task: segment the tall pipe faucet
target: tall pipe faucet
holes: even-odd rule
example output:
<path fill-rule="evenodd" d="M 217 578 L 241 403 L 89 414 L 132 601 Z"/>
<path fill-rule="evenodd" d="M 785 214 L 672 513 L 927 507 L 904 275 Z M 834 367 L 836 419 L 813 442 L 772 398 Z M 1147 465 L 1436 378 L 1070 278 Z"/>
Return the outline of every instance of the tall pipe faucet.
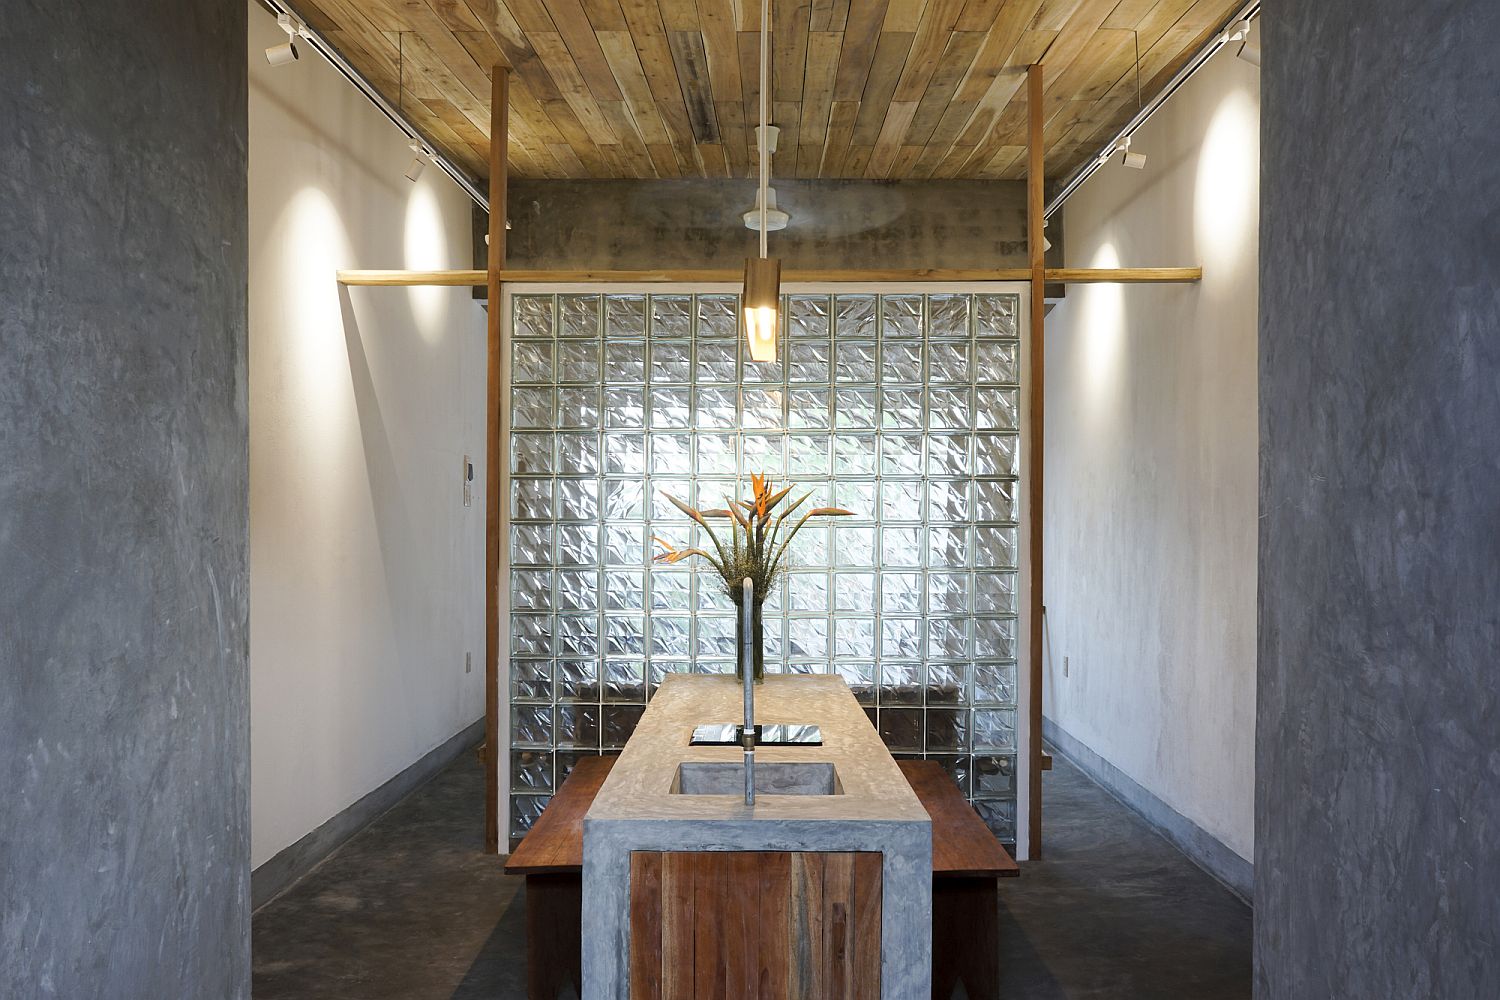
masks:
<path fill-rule="evenodd" d="M 753 609 L 754 587 L 752 579 L 746 576 L 742 585 L 742 633 L 740 653 L 744 688 L 744 721 L 740 739 L 744 752 L 745 788 L 745 805 L 754 805 L 754 768 L 756 737 L 754 722 L 754 613 Z"/>

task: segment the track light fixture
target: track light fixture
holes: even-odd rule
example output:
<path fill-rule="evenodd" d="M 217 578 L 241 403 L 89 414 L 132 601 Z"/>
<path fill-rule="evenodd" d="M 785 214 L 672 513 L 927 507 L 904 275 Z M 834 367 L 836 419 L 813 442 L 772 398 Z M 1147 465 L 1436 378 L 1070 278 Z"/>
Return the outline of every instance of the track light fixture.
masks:
<path fill-rule="evenodd" d="M 299 59 L 299 54 L 296 44 L 297 39 L 304 36 L 305 28 L 299 21 L 287 14 L 277 14 L 278 26 L 288 35 L 288 39 L 283 43 L 266 48 L 265 55 L 267 62 L 273 66 L 279 66 Z"/>
<path fill-rule="evenodd" d="M 404 174 L 409 181 L 416 182 L 425 168 L 426 164 L 434 158 L 433 152 L 414 139 L 408 144 L 414 155 L 412 162 Z"/>
<path fill-rule="evenodd" d="M 1247 18 L 1236 23 L 1227 29 L 1222 39 L 1222 44 L 1226 46 L 1238 42 L 1236 53 L 1237 57 L 1258 67 L 1261 65 L 1260 46 L 1250 39 L 1252 22 Z"/>
<path fill-rule="evenodd" d="M 1131 151 L 1131 136 L 1125 136 L 1118 147 L 1123 154 L 1122 161 L 1124 166 L 1134 169 L 1142 169 L 1146 166 L 1147 158 L 1146 154 Z"/>
<path fill-rule="evenodd" d="M 1045 231 L 1048 224 L 1048 220 L 1044 218 L 1042 225 L 1044 231 L 1043 236 L 1043 242 L 1044 252 L 1048 252 L 1052 250 L 1052 245 L 1045 235 Z"/>

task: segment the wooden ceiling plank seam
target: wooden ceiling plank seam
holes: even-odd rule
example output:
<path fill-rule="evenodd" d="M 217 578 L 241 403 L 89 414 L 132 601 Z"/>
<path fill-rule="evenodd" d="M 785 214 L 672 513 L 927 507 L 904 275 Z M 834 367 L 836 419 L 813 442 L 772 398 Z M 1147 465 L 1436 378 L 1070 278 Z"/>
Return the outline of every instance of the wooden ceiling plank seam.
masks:
<path fill-rule="evenodd" d="M 889 176 L 904 136 L 917 107 L 917 101 L 892 101 L 890 104 L 867 168 L 867 176 L 884 179 Z"/>
<path fill-rule="evenodd" d="M 294 13 L 299 17 L 311 28 L 319 34 L 326 36 L 329 32 L 339 30 L 339 23 L 324 10 L 316 0 L 309 2 L 301 2 L 289 5 Z"/>
<path fill-rule="evenodd" d="M 608 144 L 617 141 L 597 106 L 595 92 L 581 74 L 581 69 L 571 58 L 564 38 L 560 33 L 538 32 L 531 36 L 532 43 L 561 91 L 563 100 L 594 137 L 593 142 Z M 602 99 L 624 100 L 610 74 L 613 96 Z M 549 114 L 555 102 L 548 102 Z M 603 72 L 609 73 L 607 63 Z M 601 64 L 604 58 L 600 50 Z"/>
<path fill-rule="evenodd" d="M 802 146 L 817 146 L 819 164 L 828 126 L 838 62 L 838 53 L 844 37 L 842 32 L 830 31 L 812 31 L 809 36 L 799 134 Z"/>
<path fill-rule="evenodd" d="M 955 31 L 970 31 L 989 32 L 999 18 L 1003 7 L 1007 4 L 1008 0 L 967 0 L 954 26 Z"/>
<path fill-rule="evenodd" d="M 929 0 L 925 9 L 892 98 L 892 102 L 913 103 L 920 100 L 936 70 L 938 62 L 948 43 L 955 22 L 965 0 Z"/>
<path fill-rule="evenodd" d="M 771 63 L 776 67 L 771 90 L 773 101 L 801 103 L 803 97 L 804 75 L 811 9 L 810 0 L 781 0 L 771 6 L 773 42 Z"/>
<path fill-rule="evenodd" d="M 853 146 L 875 146 L 914 37 L 912 32 L 882 32 L 878 42 L 863 95 L 852 141 Z"/>
<path fill-rule="evenodd" d="M 569 177 L 585 177 L 589 175 L 586 167 L 571 144 L 553 144 L 548 146 L 549 151 Z"/>
<path fill-rule="evenodd" d="M 727 155 L 721 143 L 705 143 L 698 146 L 704 167 L 706 176 L 717 178 L 727 178 L 729 174 Z"/>
<path fill-rule="evenodd" d="M 1021 38 L 1040 7 L 1041 0 L 1010 0 L 1001 10 L 972 64 L 968 73 L 956 92 L 956 100 L 979 102 L 989 90 L 995 78 L 1007 70 L 1018 68 L 1012 58 Z"/>
<path fill-rule="evenodd" d="M 409 30 L 404 14 L 399 8 L 399 4 L 387 2 L 383 0 L 350 0 L 360 8 L 362 16 L 366 18 L 381 32 L 396 32 Z"/>
<path fill-rule="evenodd" d="M 860 178 L 864 176 L 866 167 L 873 151 L 873 147 L 866 145 L 851 145 L 844 169 L 843 176 L 849 178 Z"/>
<path fill-rule="evenodd" d="M 629 107 L 625 101 L 618 102 L 599 102 L 600 109 L 620 143 L 634 176 L 639 177 L 647 177 L 655 175 L 643 137 L 639 133 Z"/>
<path fill-rule="evenodd" d="M 883 20 L 881 29 L 883 33 L 916 33 L 929 0 L 889 0 Z"/>
<path fill-rule="evenodd" d="M 657 0 L 620 0 L 642 70 L 654 97 L 653 106 L 672 151 L 677 173 L 673 176 L 691 176 L 696 172 L 698 159 L 692 150 L 692 136 L 679 78 Z"/>
<path fill-rule="evenodd" d="M 554 81 L 534 49 L 525 31 L 503 0 L 495 0 L 491 13 L 490 34 L 506 57 L 512 69 L 511 85 L 514 86 L 517 80 L 524 81 L 539 100 L 561 99 L 561 94 Z"/>
<path fill-rule="evenodd" d="M 888 6 L 888 0 L 851 0 L 835 79 L 833 99 L 837 101 L 859 101 L 863 93 L 881 32 L 881 28 Z"/>
<path fill-rule="evenodd" d="M 730 177 L 750 177 L 750 158 L 747 151 L 744 118 L 744 108 L 739 100 L 716 102 L 716 112 L 718 119 Z"/>
<path fill-rule="evenodd" d="M 858 101 L 835 101 L 831 103 L 829 123 L 825 138 L 823 154 L 817 177 L 840 177 L 846 161 L 858 111 Z"/>
<path fill-rule="evenodd" d="M 984 32 L 955 32 L 950 35 L 948 44 L 939 60 L 935 71 L 922 96 L 905 141 L 912 145 L 926 145 L 930 140 L 945 110 L 951 105 L 954 93 L 970 67 L 984 38 Z"/>
<path fill-rule="evenodd" d="M 657 0 L 664 26 L 667 32 L 682 31 L 699 31 L 700 27 L 698 6 L 695 0 Z"/>
<path fill-rule="evenodd" d="M 780 128 L 777 150 L 773 155 L 771 165 L 773 177 L 797 177 L 796 166 L 800 143 L 800 116 L 801 106 L 796 102 L 773 102 L 770 108 L 772 122 Z M 755 154 L 756 172 L 758 177 L 758 149 Z"/>
<path fill-rule="evenodd" d="M 1121 0 L 1101 27 L 1108 30 L 1125 30 L 1136 29 L 1151 10 L 1161 0 Z"/>
<path fill-rule="evenodd" d="M 622 96 L 601 50 L 592 25 L 578 0 L 546 0 L 548 10 L 578 72 L 586 83 L 592 98 L 596 100 L 621 100 Z"/>
<path fill-rule="evenodd" d="M 606 31 L 624 31 L 629 29 L 621 6 L 619 0 L 582 0 L 582 5 L 589 22 L 595 32 Z"/>
<path fill-rule="evenodd" d="M 464 0 L 426 0 L 427 4 L 447 28 L 452 32 L 482 30 L 482 23 Z"/>
<path fill-rule="evenodd" d="M 851 0 L 813 0 L 810 17 L 810 31 L 831 31 L 840 32 L 845 31 L 849 15 Z"/>
<path fill-rule="evenodd" d="M 515 21 L 527 35 L 535 32 L 555 32 L 559 30 L 547 8 L 544 0 L 497 0 L 497 4 L 508 7 Z"/>
<path fill-rule="evenodd" d="M 709 77 L 715 103 L 743 100 L 743 95 L 733 0 L 699 0 L 699 17 L 708 63 Z"/>
<path fill-rule="evenodd" d="M 671 144 L 648 144 L 647 148 L 657 177 L 662 178 L 675 178 L 680 176 L 680 171 Z"/>
<path fill-rule="evenodd" d="M 1060 31 L 1086 0 L 1043 0 L 1029 27 L 1033 30 Z"/>
<path fill-rule="evenodd" d="M 671 140 L 656 105 L 656 99 L 644 71 L 630 32 L 597 32 L 602 49 L 631 112 L 635 124 L 647 146 L 654 144 L 669 144 Z"/>
<path fill-rule="evenodd" d="M 668 37 L 694 140 L 696 144 L 718 144 L 719 132 L 715 111 L 707 57 L 702 33 L 698 30 L 669 30 Z"/>
<path fill-rule="evenodd" d="M 453 35 L 445 30 L 446 38 L 441 48 L 430 46 L 427 37 L 415 32 L 406 35 L 402 44 L 408 69 L 416 67 L 444 92 L 455 97 L 460 89 L 471 100 L 488 105 L 489 75 L 483 71 Z"/>
<path fill-rule="evenodd" d="M 662 120 L 673 147 L 677 154 L 680 167 L 688 175 L 697 170 L 699 160 L 693 150 L 694 143 L 691 124 L 679 90 L 675 100 L 670 102 L 658 101 L 656 105 L 659 116 Z"/>

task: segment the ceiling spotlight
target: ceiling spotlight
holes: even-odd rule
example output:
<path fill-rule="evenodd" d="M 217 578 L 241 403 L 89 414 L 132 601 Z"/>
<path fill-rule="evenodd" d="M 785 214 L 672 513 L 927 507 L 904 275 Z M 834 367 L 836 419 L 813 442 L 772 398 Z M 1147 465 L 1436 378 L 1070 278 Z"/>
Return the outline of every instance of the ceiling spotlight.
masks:
<path fill-rule="evenodd" d="M 775 188 L 768 188 L 766 192 L 765 217 L 767 231 L 778 231 L 786 228 L 789 222 L 790 214 L 778 208 Z M 750 209 L 743 213 L 742 217 L 745 227 L 756 232 L 760 229 L 761 209 L 760 197 L 758 192 L 755 205 Z"/>
<path fill-rule="evenodd" d="M 1043 242 L 1044 252 L 1052 251 L 1053 247 L 1050 241 L 1046 238 L 1045 231 L 1049 222 L 1044 218 L 1042 225 L 1044 231 L 1043 236 Z"/>
<path fill-rule="evenodd" d="M 1131 151 L 1131 137 L 1126 135 L 1117 148 L 1123 155 L 1122 162 L 1124 166 L 1134 169 L 1144 169 L 1147 162 L 1146 154 Z"/>
<path fill-rule="evenodd" d="M 1231 26 L 1225 33 L 1222 40 L 1223 44 L 1244 40 L 1248 37 L 1250 29 L 1250 21 L 1247 19 L 1238 22 Z"/>
<path fill-rule="evenodd" d="M 265 48 L 265 57 L 271 66 L 279 66 L 299 59 L 299 54 L 295 44 L 296 40 L 304 31 L 303 26 L 288 14 L 278 14 L 277 18 L 278 26 L 288 35 L 288 39 L 283 43 Z"/>
<path fill-rule="evenodd" d="M 1241 42 L 1237 53 L 1237 57 L 1257 67 L 1261 67 L 1261 50 L 1259 44 L 1252 42 L 1247 38 Z"/>
<path fill-rule="evenodd" d="M 406 178 L 413 182 L 417 181 L 425 168 L 427 162 L 432 159 L 434 154 L 418 141 L 412 141 L 409 145 L 414 154 L 414 158 L 405 173 Z"/>

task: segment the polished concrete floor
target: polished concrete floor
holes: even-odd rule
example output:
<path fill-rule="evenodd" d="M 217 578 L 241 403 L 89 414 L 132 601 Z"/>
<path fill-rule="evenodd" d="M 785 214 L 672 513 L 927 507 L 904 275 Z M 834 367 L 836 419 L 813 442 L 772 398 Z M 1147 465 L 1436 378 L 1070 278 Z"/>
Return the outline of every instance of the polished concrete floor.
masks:
<path fill-rule="evenodd" d="M 256 913 L 253 923 L 254 1000 L 434 1000 L 452 998 L 521 998 L 525 997 L 524 898 L 520 881 L 503 876 L 495 859 L 482 854 L 483 782 L 473 755 L 466 755 L 348 843 L 303 881 Z M 1059 757 L 1045 780 L 1047 860 L 1023 865 L 1023 876 L 1002 883 L 1001 946 L 1005 998 L 1088 1000 L 1111 998 L 1243 998 L 1251 996 L 1251 914 L 1249 908 L 1153 833 L 1129 811 Z"/>

